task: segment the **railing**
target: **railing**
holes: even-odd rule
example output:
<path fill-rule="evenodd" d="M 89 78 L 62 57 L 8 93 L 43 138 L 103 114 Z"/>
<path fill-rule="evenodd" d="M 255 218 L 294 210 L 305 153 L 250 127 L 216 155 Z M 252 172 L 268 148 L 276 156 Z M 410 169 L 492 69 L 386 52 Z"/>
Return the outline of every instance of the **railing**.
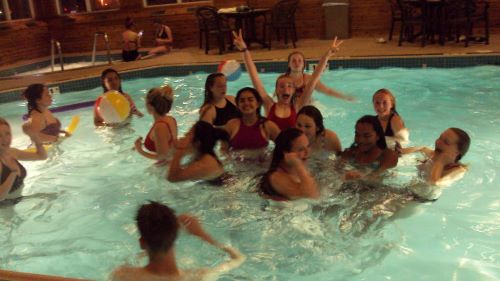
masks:
<path fill-rule="evenodd" d="M 52 39 L 51 40 L 51 71 L 54 72 L 55 56 L 55 49 L 57 48 L 59 58 L 60 68 L 61 66 L 61 71 L 64 71 L 64 65 L 61 47 L 61 45 L 59 41 Z"/>
<path fill-rule="evenodd" d="M 92 65 L 95 65 L 96 50 L 97 40 L 100 36 L 103 36 L 105 43 L 107 52 L 108 64 L 110 65 L 112 64 L 110 50 L 109 39 L 107 33 L 103 32 L 96 32 L 94 35 L 94 39 L 92 55 Z"/>

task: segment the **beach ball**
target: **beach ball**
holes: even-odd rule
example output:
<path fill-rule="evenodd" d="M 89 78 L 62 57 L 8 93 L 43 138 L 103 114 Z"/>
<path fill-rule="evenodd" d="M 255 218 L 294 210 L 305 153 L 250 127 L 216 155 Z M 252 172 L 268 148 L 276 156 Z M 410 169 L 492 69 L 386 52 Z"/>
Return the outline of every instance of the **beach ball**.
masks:
<path fill-rule="evenodd" d="M 105 123 L 111 124 L 115 124 L 120 123 L 126 120 L 130 114 L 130 104 L 126 97 L 117 91 L 107 91 L 97 102 L 97 110 L 99 114 Z"/>
<path fill-rule="evenodd" d="M 242 71 L 241 66 L 239 62 L 235 60 L 225 60 L 227 61 L 222 61 L 218 66 L 217 71 L 224 74 L 226 77 L 228 81 L 234 81 L 238 79 L 241 75 Z"/>

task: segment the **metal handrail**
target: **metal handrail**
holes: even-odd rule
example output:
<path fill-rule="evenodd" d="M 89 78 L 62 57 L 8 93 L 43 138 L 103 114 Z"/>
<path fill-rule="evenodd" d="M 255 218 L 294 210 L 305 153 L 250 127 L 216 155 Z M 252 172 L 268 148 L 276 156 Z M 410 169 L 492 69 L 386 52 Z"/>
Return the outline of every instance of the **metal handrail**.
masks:
<path fill-rule="evenodd" d="M 96 32 L 94 35 L 94 39 L 92 55 L 92 65 L 95 65 L 96 49 L 97 40 L 99 36 L 103 36 L 105 43 L 107 51 L 108 64 L 110 65 L 112 64 L 110 51 L 109 38 L 106 32 Z"/>
<path fill-rule="evenodd" d="M 51 71 L 54 72 L 55 56 L 55 47 L 56 47 L 58 52 L 61 71 L 64 71 L 64 65 L 61 47 L 61 45 L 59 41 L 52 39 L 51 40 Z"/>

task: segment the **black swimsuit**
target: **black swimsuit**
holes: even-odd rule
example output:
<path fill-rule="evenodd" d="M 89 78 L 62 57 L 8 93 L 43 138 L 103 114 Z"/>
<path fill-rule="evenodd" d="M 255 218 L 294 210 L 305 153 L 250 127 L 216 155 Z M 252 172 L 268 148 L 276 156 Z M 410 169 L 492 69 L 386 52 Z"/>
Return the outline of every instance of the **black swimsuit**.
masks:
<path fill-rule="evenodd" d="M 395 137 L 393 136 L 395 135 L 391 125 L 391 121 L 395 114 L 393 113 L 392 112 L 388 120 L 387 125 L 385 129 L 385 136 Z"/>
<path fill-rule="evenodd" d="M 18 189 L 23 186 L 24 180 L 27 174 L 26 169 L 16 160 L 17 165 L 19 166 L 20 172 L 20 176 L 16 177 L 12 186 L 9 192 L 10 193 L 12 193 Z M 12 171 L 11 170 L 7 165 L 2 162 L 0 162 L 2 166 L 2 171 L 0 177 L 0 184 L 4 183 L 5 182 Z"/>
<path fill-rule="evenodd" d="M 267 172 L 263 177 L 261 182 L 259 186 L 259 192 L 263 197 L 277 201 L 287 201 L 290 199 L 289 198 L 275 190 L 270 181 L 270 177 L 273 172 Z"/>
<path fill-rule="evenodd" d="M 214 126 L 222 126 L 226 124 L 229 120 L 240 117 L 240 112 L 239 110 L 233 103 L 226 99 L 226 106 L 222 108 L 219 108 L 215 106 L 216 113 L 216 117 L 213 123 Z"/>

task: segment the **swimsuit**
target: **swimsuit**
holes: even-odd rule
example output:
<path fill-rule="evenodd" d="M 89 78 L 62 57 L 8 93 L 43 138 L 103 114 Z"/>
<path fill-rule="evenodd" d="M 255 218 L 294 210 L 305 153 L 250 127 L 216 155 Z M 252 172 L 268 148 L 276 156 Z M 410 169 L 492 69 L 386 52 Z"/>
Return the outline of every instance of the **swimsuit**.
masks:
<path fill-rule="evenodd" d="M 267 119 L 272 121 L 276 123 L 280 129 L 282 131 L 288 128 L 290 128 L 295 127 L 296 121 L 296 113 L 295 108 L 293 104 L 290 105 L 290 114 L 288 117 L 282 118 L 276 116 L 275 111 L 276 103 L 274 103 L 271 108 L 268 115 Z"/>
<path fill-rule="evenodd" d="M 230 141 L 230 145 L 234 150 L 247 149 L 257 149 L 264 148 L 268 146 L 268 140 L 263 137 L 261 132 L 260 125 L 264 126 L 265 118 L 257 121 L 253 124 L 249 126 L 245 124 L 240 119 L 240 127 L 238 131 L 235 135 Z"/>
<path fill-rule="evenodd" d="M 238 108 L 231 102 L 225 98 L 226 102 L 226 103 L 225 107 L 221 108 L 214 106 L 216 111 L 216 117 L 213 123 L 214 126 L 222 126 L 226 124 L 229 120 L 240 117 L 240 112 Z"/>
<path fill-rule="evenodd" d="M 56 118 L 56 122 L 54 123 L 49 124 L 44 128 L 40 131 L 41 133 L 52 136 L 58 136 L 61 131 L 61 125 L 60 121 Z"/>
<path fill-rule="evenodd" d="M 16 160 L 15 160 L 20 170 L 20 176 L 17 176 L 13 183 L 11 188 L 8 193 L 12 193 L 17 190 L 21 187 L 23 186 L 24 180 L 27 174 L 26 169 Z M 12 172 L 8 166 L 2 162 L 0 162 L 2 166 L 2 171 L 0 177 L 0 184 L 4 183 Z"/>
<path fill-rule="evenodd" d="M 169 144 L 170 145 L 172 145 L 174 140 L 174 136 L 173 135 L 170 127 L 167 121 L 163 120 L 159 120 L 155 122 L 148 133 L 145 139 L 144 144 L 145 148 L 152 152 L 156 152 L 156 146 L 154 141 L 152 140 L 151 135 L 153 132 L 154 127 L 159 123 L 163 123 L 166 124 L 168 130 L 170 135 Z"/>
<path fill-rule="evenodd" d="M 289 198 L 275 190 L 270 181 L 270 177 L 272 173 L 275 172 L 275 171 L 271 172 L 266 173 L 263 177 L 261 182 L 259 186 L 259 193 L 265 198 L 277 201 L 287 201 L 290 199 Z"/>
<path fill-rule="evenodd" d="M 385 136 L 395 137 L 393 136 L 395 135 L 391 125 L 391 121 L 395 114 L 393 113 L 392 112 L 388 120 L 387 125 L 384 131 L 385 131 Z"/>
<path fill-rule="evenodd" d="M 134 61 L 139 57 L 139 53 L 137 49 L 136 50 L 126 51 L 127 50 L 122 50 L 122 58 L 124 62 Z"/>

